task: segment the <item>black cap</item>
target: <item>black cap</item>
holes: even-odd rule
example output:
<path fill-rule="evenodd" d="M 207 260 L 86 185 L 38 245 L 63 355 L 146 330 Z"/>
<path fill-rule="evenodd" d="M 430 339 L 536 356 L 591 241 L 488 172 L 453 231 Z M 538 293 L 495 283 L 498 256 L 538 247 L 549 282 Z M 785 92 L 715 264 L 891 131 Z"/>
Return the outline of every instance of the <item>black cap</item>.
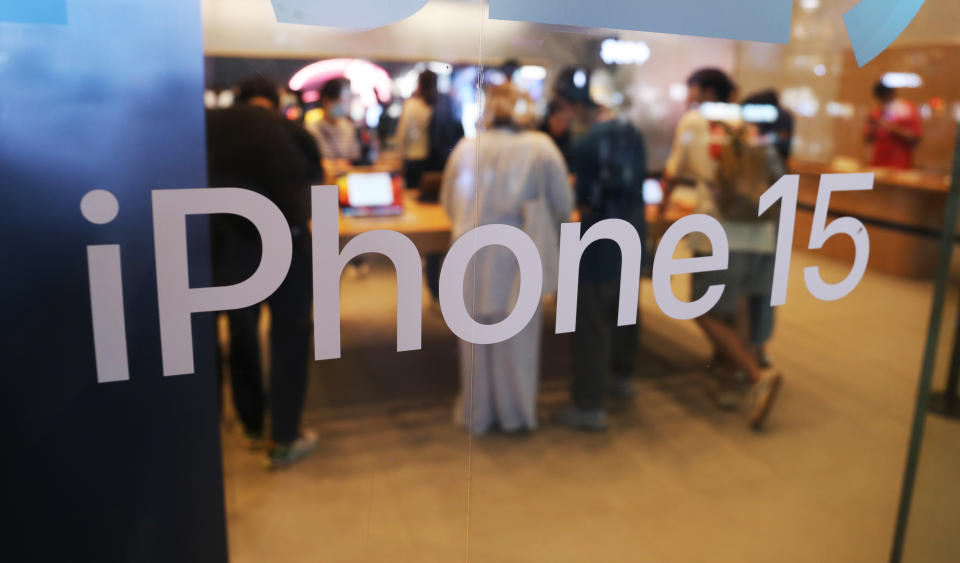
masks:
<path fill-rule="evenodd" d="M 277 85 L 262 77 L 258 76 L 245 80 L 237 85 L 235 99 L 236 103 L 245 103 L 254 98 L 264 98 L 268 100 L 275 106 L 279 106 L 280 102 Z"/>
<path fill-rule="evenodd" d="M 579 67 L 569 67 L 560 72 L 555 83 L 554 91 L 556 96 L 571 103 L 582 103 L 588 107 L 597 107 L 590 94 L 590 74 L 589 70 Z"/>

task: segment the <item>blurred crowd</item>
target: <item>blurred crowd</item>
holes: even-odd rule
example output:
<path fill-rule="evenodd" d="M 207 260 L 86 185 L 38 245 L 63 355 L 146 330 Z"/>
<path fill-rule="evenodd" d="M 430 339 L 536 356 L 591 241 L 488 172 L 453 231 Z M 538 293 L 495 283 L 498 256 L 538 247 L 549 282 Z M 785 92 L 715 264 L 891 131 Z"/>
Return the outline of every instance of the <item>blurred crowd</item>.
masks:
<path fill-rule="evenodd" d="M 327 81 L 318 92 L 319 119 L 304 124 L 301 111 L 290 112 L 276 86 L 260 78 L 239 84 L 232 107 L 209 110 L 207 118 L 210 186 L 243 187 L 266 195 L 283 211 L 291 227 L 295 251 L 289 276 L 268 302 L 272 319 L 268 401 L 262 377 L 258 333 L 260 306 L 229 312 L 229 366 L 233 402 L 251 448 L 264 450 L 272 468 L 290 464 L 309 454 L 319 441 L 316 433 L 302 427 L 301 416 L 307 383 L 310 331 L 310 185 L 329 183 L 359 166 L 372 165 L 392 151 L 407 189 L 420 189 L 422 201 L 438 200 L 450 219 L 453 240 L 476 226 L 504 223 L 526 231 L 543 256 L 556 255 L 561 223 L 579 221 L 581 236 L 610 220 L 629 225 L 636 236 L 632 245 L 601 236 L 585 246 L 580 261 L 569 406 L 556 414 L 555 422 L 578 431 L 603 432 L 609 427 L 608 402 L 634 399 L 639 322 L 619 326 L 621 292 L 635 290 L 640 272 L 626 271 L 625 252 L 643 252 L 648 263 L 656 244 L 647 221 L 669 222 L 671 202 L 682 192 L 690 212 L 709 215 L 721 223 L 728 237 L 729 259 L 727 269 L 692 273 L 690 301 L 699 299 L 716 285 L 725 287 L 715 307 L 695 321 L 712 345 L 711 394 L 720 409 L 744 408 L 750 428 L 762 429 L 784 379 L 766 352 L 775 324 L 771 300 L 778 213 L 775 208 L 758 215 L 759 196 L 788 171 L 794 120 L 772 89 L 738 98 L 737 87 L 725 71 L 715 68 L 696 69 L 688 76 L 686 108 L 675 129 L 670 155 L 661 173 L 648 171 L 644 135 L 621 111 L 594 102 L 589 68 L 567 68 L 557 75 L 547 102 L 540 107 L 512 78 L 518 65 L 512 60 L 503 67 L 504 80 L 482 86 L 478 134 L 467 139 L 457 100 L 439 90 L 437 73 L 425 69 L 419 76 L 415 93 L 403 102 L 399 118 L 384 117 L 376 128 L 350 118 L 350 83 L 341 77 Z M 481 345 L 460 342 L 460 392 L 454 410 L 455 421 L 473 433 L 535 431 L 543 319 L 539 310 L 523 330 L 505 342 Z M 467 304 L 477 323 L 494 324 L 507 317 L 515 304 L 521 268 L 505 247 L 482 248 L 473 260 L 474 275 L 467 276 Z M 875 88 L 877 105 L 863 131 L 877 165 L 909 167 L 912 148 L 921 136 L 916 108 L 896 98 L 895 92 L 881 84 Z M 256 269 L 262 249 L 255 229 L 240 219 L 217 215 L 212 226 L 216 284 L 226 285 L 240 282 Z M 425 282 L 437 300 L 442 254 L 425 255 Z M 686 239 L 694 258 L 708 258 L 714 251 L 708 238 L 695 233 Z M 644 201 L 650 185 L 660 188 L 659 201 Z"/>

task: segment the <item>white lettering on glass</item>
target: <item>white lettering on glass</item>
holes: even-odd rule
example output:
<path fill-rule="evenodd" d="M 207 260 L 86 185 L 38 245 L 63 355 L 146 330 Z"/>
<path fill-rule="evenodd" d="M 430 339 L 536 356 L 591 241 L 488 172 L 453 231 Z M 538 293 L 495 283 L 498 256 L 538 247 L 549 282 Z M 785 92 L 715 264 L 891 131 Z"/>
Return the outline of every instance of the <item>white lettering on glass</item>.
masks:
<path fill-rule="evenodd" d="M 249 307 L 267 299 L 282 283 L 290 267 L 293 249 L 290 229 L 281 211 L 265 196 L 240 188 L 208 188 L 152 191 L 156 270 L 163 373 L 168 376 L 194 373 L 191 314 Z M 541 258 L 534 242 L 519 228 L 497 224 L 481 226 L 465 234 L 452 245 L 441 271 L 440 298 L 442 311 L 449 327 L 459 338 L 477 345 L 505 341 L 522 330 L 539 308 L 543 281 Z M 417 248 L 407 237 L 394 231 L 378 230 L 362 233 L 340 249 L 337 187 L 325 186 L 312 188 L 315 344 L 317 360 L 340 358 L 340 278 L 345 265 L 361 254 L 376 253 L 391 259 L 397 274 L 397 351 L 420 350 L 422 335 L 422 268 Z M 666 231 L 653 258 L 653 288 L 656 304 L 671 318 L 692 319 L 707 313 L 723 295 L 724 284 L 713 285 L 695 302 L 677 300 L 671 284 L 674 275 L 725 270 L 729 262 L 729 245 L 720 221 L 700 214 L 681 218 Z M 265 250 L 255 274 L 232 286 L 189 288 L 186 215 L 234 214 L 249 220 L 257 229 Z M 582 254 L 591 243 L 606 239 L 618 244 L 622 258 L 618 326 L 637 323 L 642 244 L 634 227 L 618 219 L 596 223 L 581 236 L 579 223 L 562 224 L 559 251 L 557 333 L 575 331 L 579 271 Z M 98 383 L 129 380 L 119 244 L 87 246 L 92 321 Z M 819 250 L 832 236 L 847 235 L 853 240 L 856 251 L 853 266 L 845 279 L 838 283 L 824 283 L 817 265 L 804 268 L 805 285 L 816 298 L 829 301 L 846 297 L 861 282 L 869 260 L 870 240 L 864 224 L 853 216 L 826 221 L 833 192 L 872 190 L 874 177 L 870 173 L 822 175 L 814 213 L 809 248 Z M 467 309 L 463 286 L 471 259 L 486 246 L 503 246 L 515 255 L 521 272 L 514 308 L 504 320 L 488 326 L 477 322 Z M 781 178 L 759 198 L 758 216 L 781 202 L 771 306 L 783 305 L 786 299 L 800 178 L 790 174 Z M 91 224 L 108 224 L 118 215 L 117 198 L 102 189 L 86 193 L 80 204 L 82 214 Z M 712 255 L 674 260 L 675 250 L 685 235 L 700 231 L 711 241 Z"/>
<path fill-rule="evenodd" d="M 583 253 L 590 244 L 600 240 L 612 240 L 619 246 L 622 259 L 618 316 L 618 326 L 635 324 L 637 320 L 642 252 L 642 244 L 636 229 L 628 222 L 617 219 L 609 219 L 595 223 L 580 237 L 581 223 L 563 224 L 561 228 L 560 261 L 558 284 L 556 330 L 557 334 L 575 331 L 580 263 Z"/>
<path fill-rule="evenodd" d="M 440 303 L 443 316 L 450 330 L 461 339 L 474 344 L 493 344 L 507 340 L 520 332 L 529 322 L 540 306 L 543 271 L 540 257 L 535 244 L 521 229 L 506 225 L 492 224 L 478 227 L 462 235 L 451 247 L 443 263 L 440 278 Z M 464 280 L 470 261 L 481 248 L 494 245 L 503 246 L 515 254 L 520 270 L 520 284 L 515 306 L 505 319 L 495 324 L 487 325 L 476 322 L 468 310 L 464 297 Z"/>
<path fill-rule="evenodd" d="M 98 383 L 125 381 L 129 378 L 121 267 L 120 244 L 87 245 L 88 268 L 95 357 Z M 119 205 L 114 194 L 104 190 L 92 190 L 81 199 L 81 213 L 91 223 L 102 225 L 112 222 L 118 214 Z"/>
<path fill-rule="evenodd" d="M 397 278 L 397 352 L 421 349 L 422 297 L 422 268 L 419 252 L 413 243 L 402 234 L 387 230 L 375 230 L 364 233 L 350 240 L 341 251 L 339 247 L 339 223 L 338 190 L 336 186 L 317 186 L 312 189 L 313 234 L 314 318 L 315 360 L 335 359 L 340 357 L 340 282 L 343 270 L 350 261 L 362 254 L 375 253 L 385 255 L 394 265 Z"/>
<path fill-rule="evenodd" d="M 774 276 L 771 293 L 771 306 L 785 305 L 788 285 L 789 271 L 792 258 L 792 250 L 799 185 L 799 175 L 786 175 L 779 180 L 761 196 L 759 202 L 758 217 L 771 208 L 777 201 L 781 201 L 777 243 L 775 258 Z"/>
<path fill-rule="evenodd" d="M 862 222 L 853 217 L 841 217 L 826 223 L 832 193 L 839 191 L 867 191 L 873 189 L 874 175 L 870 173 L 856 173 L 852 174 L 825 174 L 821 176 L 808 247 L 812 250 L 821 249 L 828 239 L 836 235 L 845 235 L 853 239 L 855 246 L 855 254 L 854 263 L 850 272 L 844 280 L 835 284 L 830 284 L 823 281 L 818 266 L 811 266 L 804 269 L 805 282 L 811 294 L 818 299 L 826 301 L 837 300 L 849 294 L 860 282 L 866 270 L 869 257 L 870 243 L 868 234 Z"/>
<path fill-rule="evenodd" d="M 713 308 L 721 297 L 725 286 L 721 284 L 710 286 L 705 294 L 694 302 L 683 302 L 676 298 L 671 284 L 673 275 L 725 270 L 728 266 L 729 256 L 729 249 L 727 237 L 720 223 L 714 218 L 707 215 L 697 214 L 682 218 L 667 229 L 656 251 L 653 268 L 653 288 L 655 301 L 664 313 L 675 319 L 692 319 L 703 315 Z M 713 255 L 680 259 L 673 258 L 677 246 L 683 238 L 694 232 L 704 233 L 710 241 Z"/>
<path fill-rule="evenodd" d="M 156 190 L 152 192 L 156 268 L 163 372 L 166 377 L 194 373 L 191 313 L 238 309 L 256 304 L 267 298 L 281 285 L 290 267 L 292 256 L 292 241 L 289 227 L 282 213 L 269 199 L 253 191 L 237 188 Z M 258 269 L 248 279 L 230 286 L 189 288 L 186 222 L 187 214 L 235 214 L 249 220 L 257 229 L 264 249 Z"/>

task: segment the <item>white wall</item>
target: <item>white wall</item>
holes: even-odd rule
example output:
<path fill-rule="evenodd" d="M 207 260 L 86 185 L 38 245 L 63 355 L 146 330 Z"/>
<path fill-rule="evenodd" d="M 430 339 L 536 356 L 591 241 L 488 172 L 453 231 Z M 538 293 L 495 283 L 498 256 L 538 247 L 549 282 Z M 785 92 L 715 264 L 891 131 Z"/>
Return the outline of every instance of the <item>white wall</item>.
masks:
<path fill-rule="evenodd" d="M 499 62 L 508 56 L 532 60 L 548 46 L 551 60 L 558 65 L 578 63 L 584 54 L 580 40 L 596 35 L 585 30 L 570 34 L 551 32 L 544 26 L 489 20 L 478 1 L 432 0 L 418 13 L 399 23 L 367 31 L 344 31 L 331 28 L 277 23 L 269 0 L 203 0 L 203 11 L 205 51 L 208 55 L 304 58 L 345 56 L 386 60 L 438 60 L 463 63 L 476 63 L 482 51 L 485 62 Z"/>
<path fill-rule="evenodd" d="M 569 65 L 602 66 L 597 52 L 599 39 L 612 36 L 648 42 L 652 57 L 641 67 L 619 67 L 614 70 L 615 84 L 634 101 L 629 115 L 641 126 L 647 137 L 651 167 L 660 168 L 665 159 L 674 126 L 683 109 L 682 102 L 668 99 L 669 84 L 682 83 L 693 69 L 709 65 L 733 71 L 735 56 L 734 41 L 662 34 L 528 24 L 490 20 L 478 0 L 431 0 L 423 10 L 402 22 L 373 30 L 356 32 L 310 26 L 277 23 L 269 0 L 203 0 L 205 52 L 209 55 L 264 57 L 320 58 L 342 56 L 405 61 L 434 60 L 461 63 L 476 63 L 482 58 L 486 64 L 496 64 L 512 56 L 526 63 L 539 63 L 554 71 Z"/>

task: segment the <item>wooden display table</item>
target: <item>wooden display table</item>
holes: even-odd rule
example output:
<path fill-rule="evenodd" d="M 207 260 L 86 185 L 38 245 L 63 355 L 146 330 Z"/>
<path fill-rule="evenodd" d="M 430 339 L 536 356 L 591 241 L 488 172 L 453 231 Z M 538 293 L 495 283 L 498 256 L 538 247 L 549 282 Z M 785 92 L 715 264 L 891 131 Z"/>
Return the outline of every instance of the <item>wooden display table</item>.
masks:
<path fill-rule="evenodd" d="M 425 203 L 417 201 L 416 192 L 411 190 L 404 194 L 404 211 L 402 215 L 383 217 L 346 217 L 341 212 L 339 223 L 340 242 L 341 246 L 354 237 L 365 232 L 384 229 L 398 232 L 410 238 L 422 255 L 446 252 L 451 243 L 451 223 L 444 209 L 437 203 Z"/>
<path fill-rule="evenodd" d="M 923 172 L 882 169 L 849 170 L 822 163 L 791 161 L 790 172 L 800 175 L 799 199 L 794 245 L 799 248 L 808 249 L 809 236 L 821 173 L 871 172 L 875 174 L 874 189 L 869 192 L 836 192 L 831 196 L 830 217 L 849 216 L 862 220 L 869 232 L 871 247 L 868 270 L 914 278 L 933 278 L 938 258 L 938 233 L 943 223 L 943 211 L 949 186 L 948 177 Z M 848 237 L 838 236 L 830 239 L 822 250 L 816 252 L 853 263 L 854 245 Z"/>

